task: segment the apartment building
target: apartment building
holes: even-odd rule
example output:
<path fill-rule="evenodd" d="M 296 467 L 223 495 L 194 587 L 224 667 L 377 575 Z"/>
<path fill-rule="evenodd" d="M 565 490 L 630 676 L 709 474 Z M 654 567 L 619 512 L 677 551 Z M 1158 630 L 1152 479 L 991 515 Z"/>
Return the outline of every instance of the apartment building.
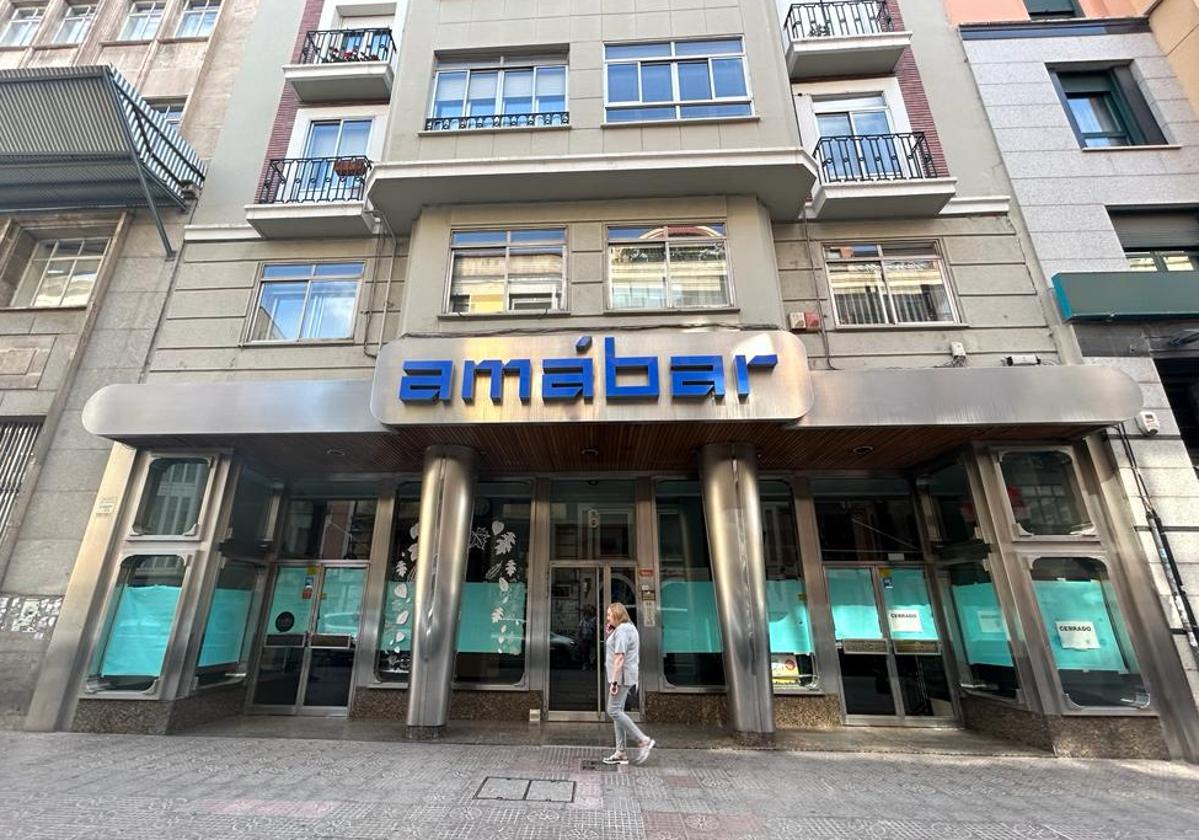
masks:
<path fill-rule="evenodd" d="M 452 720 L 598 720 L 602 714 L 602 611 L 610 600 L 628 604 L 643 642 L 638 712 L 645 720 L 722 724 L 750 743 L 792 726 L 968 726 L 1072 755 L 1195 756 L 1195 708 L 1115 470 L 1095 436 L 1141 410 L 1141 389 L 1114 366 L 1072 365 L 1058 315 L 1010 197 L 1014 192 L 956 32 L 934 0 L 777 4 L 743 0 L 582 0 L 550 2 L 261 0 L 156 332 L 140 377 L 96 392 L 83 407 L 83 427 L 112 446 L 28 714 L 28 728 L 163 732 L 239 714 L 334 715 L 402 721 L 414 736 L 437 736 Z"/>
<path fill-rule="evenodd" d="M 1151 11 L 1130 3 L 1031 2 L 1000 8 L 978 4 L 949 4 L 1030 234 L 1035 255 L 1070 332 L 1064 338 L 1087 363 L 1121 368 L 1141 384 L 1145 411 L 1106 436 L 1131 501 L 1136 534 L 1149 561 L 1192 686 L 1199 693 L 1195 611 L 1199 603 L 1199 546 L 1193 533 L 1199 518 L 1199 484 L 1195 474 L 1197 373 L 1192 334 L 1199 301 L 1190 287 L 1199 276 L 1199 117 L 1188 94 L 1195 67 L 1180 66 L 1188 30 L 1182 4 L 1155 4 Z"/>
<path fill-rule="evenodd" d="M 0 2 L 0 353 L 4 358 L 0 402 L 0 650 L 0 726 L 22 723 L 112 446 L 84 432 L 79 416 L 87 399 L 104 385 L 140 379 L 183 242 L 183 230 L 205 178 L 205 164 L 222 124 L 233 71 L 225 56 L 239 54 L 256 4 L 247 0 L 104 0 L 79 2 Z"/>

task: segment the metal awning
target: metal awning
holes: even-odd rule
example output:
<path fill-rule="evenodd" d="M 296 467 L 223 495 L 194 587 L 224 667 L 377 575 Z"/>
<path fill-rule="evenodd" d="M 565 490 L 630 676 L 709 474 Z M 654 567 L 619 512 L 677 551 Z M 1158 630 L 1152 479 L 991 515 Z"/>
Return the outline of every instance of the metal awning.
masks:
<path fill-rule="evenodd" d="M 189 192 L 204 181 L 204 168 L 197 153 L 161 115 L 153 110 L 115 69 L 105 66 L 49 67 L 0 70 L 0 212 L 150 207 L 169 253 L 170 247 L 157 212 L 162 203 L 184 208 Z"/>

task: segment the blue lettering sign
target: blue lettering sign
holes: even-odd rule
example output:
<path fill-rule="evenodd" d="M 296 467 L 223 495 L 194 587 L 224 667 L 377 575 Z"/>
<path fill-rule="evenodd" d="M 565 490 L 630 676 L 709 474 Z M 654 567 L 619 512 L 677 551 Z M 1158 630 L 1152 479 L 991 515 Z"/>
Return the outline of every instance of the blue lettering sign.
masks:
<path fill-rule="evenodd" d="M 652 356 L 630 357 L 616 357 L 615 352 L 615 339 L 611 337 L 604 337 L 605 392 L 608 399 L 638 399 L 657 398 L 660 392 L 658 364 L 657 358 Z M 645 375 L 645 383 L 620 385 L 618 378 L 621 373 L 631 373 Z"/>
<path fill-rule="evenodd" d="M 736 385 L 738 397 L 742 400 L 746 399 L 750 393 L 750 372 L 753 369 L 771 370 L 778 365 L 778 356 L 774 354 L 756 355 L 749 359 L 743 354 L 735 355 Z"/>
<path fill-rule="evenodd" d="M 570 401 L 580 398 L 591 400 L 594 395 L 594 364 L 592 358 L 543 359 L 542 395 L 543 401 Z"/>
<path fill-rule="evenodd" d="M 405 361 L 403 365 L 404 374 L 401 379 L 399 395 L 400 400 L 406 402 L 427 402 L 450 401 L 451 397 L 453 373 L 453 362 L 448 360 Z"/>
<path fill-rule="evenodd" d="M 527 359 L 517 359 L 504 364 L 500 360 L 468 361 L 464 363 L 462 390 L 462 399 L 469 404 L 474 401 L 477 378 L 484 374 L 490 377 L 489 396 L 493 403 L 500 404 L 503 400 L 503 376 L 513 374 L 518 375 L 518 397 L 523 402 L 530 402 L 532 389 L 532 368 L 531 361 Z"/>
<path fill-rule="evenodd" d="M 671 357 L 671 392 L 674 397 L 703 398 L 711 395 L 721 400 L 725 394 L 724 360 L 722 356 L 704 355 Z"/>

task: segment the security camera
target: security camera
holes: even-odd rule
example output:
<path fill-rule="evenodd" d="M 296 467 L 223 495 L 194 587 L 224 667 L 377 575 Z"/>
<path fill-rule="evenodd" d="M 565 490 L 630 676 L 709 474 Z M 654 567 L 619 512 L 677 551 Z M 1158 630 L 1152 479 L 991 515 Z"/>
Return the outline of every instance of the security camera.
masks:
<path fill-rule="evenodd" d="M 1153 411 L 1143 410 L 1136 417 L 1136 422 L 1137 426 L 1142 433 L 1147 436 L 1156 436 L 1161 430 L 1161 421 L 1157 414 Z"/>

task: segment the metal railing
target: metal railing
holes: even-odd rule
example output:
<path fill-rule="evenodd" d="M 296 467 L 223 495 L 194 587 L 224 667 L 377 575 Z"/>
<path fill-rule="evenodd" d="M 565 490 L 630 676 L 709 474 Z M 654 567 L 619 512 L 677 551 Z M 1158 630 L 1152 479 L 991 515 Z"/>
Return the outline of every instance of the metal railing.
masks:
<path fill-rule="evenodd" d="M 783 28 L 793 41 L 814 38 L 879 34 L 893 31 L 893 21 L 885 0 L 848 0 L 848 2 L 814 2 L 793 4 L 790 8 Z"/>
<path fill-rule="evenodd" d="M 816 145 L 815 157 L 819 166 L 822 182 L 885 181 L 923 179 L 939 177 L 939 172 L 924 133 L 917 132 L 871 135 L 822 137 Z"/>
<path fill-rule="evenodd" d="M 314 158 L 270 159 L 258 198 L 259 204 L 294 203 L 307 203 L 362 200 L 365 181 L 372 162 L 364 156 Z"/>
<path fill-rule="evenodd" d="M 312 30 L 307 32 L 300 58 L 300 64 L 320 64 L 377 61 L 390 61 L 395 49 L 391 29 L 340 29 L 336 30 Z"/>
<path fill-rule="evenodd" d="M 477 129 L 531 127 L 569 126 L 569 112 L 543 112 L 545 113 L 449 117 L 435 117 L 426 119 L 425 131 L 465 131 Z"/>

